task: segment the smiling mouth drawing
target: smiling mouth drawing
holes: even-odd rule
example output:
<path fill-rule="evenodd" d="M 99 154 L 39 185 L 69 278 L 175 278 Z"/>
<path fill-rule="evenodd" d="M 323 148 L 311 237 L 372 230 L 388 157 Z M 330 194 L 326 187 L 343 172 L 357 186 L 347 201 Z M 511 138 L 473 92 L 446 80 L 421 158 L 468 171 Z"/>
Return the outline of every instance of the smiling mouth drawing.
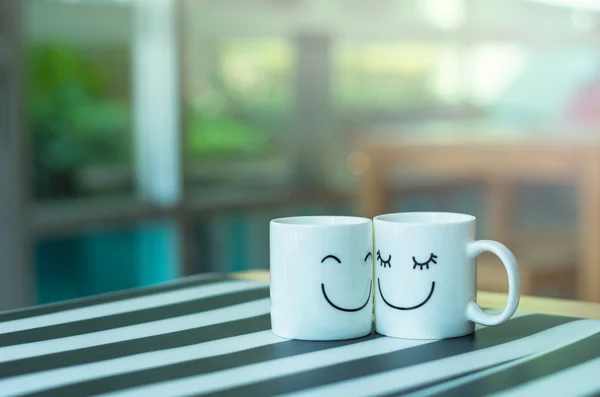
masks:
<path fill-rule="evenodd" d="M 393 305 L 386 300 L 382 292 L 380 283 L 380 279 L 378 277 L 378 282 L 379 292 L 381 297 L 385 304 L 392 308 L 399 310 L 413 310 L 418 308 L 426 304 L 431 297 L 434 291 L 435 286 L 435 282 L 432 282 L 431 289 L 429 293 L 429 294 L 424 301 L 417 305 L 409 307 L 402 307 Z"/>
<path fill-rule="evenodd" d="M 356 312 L 362 310 L 369 302 L 371 298 L 372 287 L 372 283 L 370 279 L 369 281 L 369 291 L 366 302 L 361 306 L 360 307 L 351 309 L 343 308 L 333 303 L 329 298 L 326 293 L 324 284 L 322 282 L 321 286 L 322 292 L 324 297 L 329 304 L 336 309 L 341 311 L 348 312 Z"/>

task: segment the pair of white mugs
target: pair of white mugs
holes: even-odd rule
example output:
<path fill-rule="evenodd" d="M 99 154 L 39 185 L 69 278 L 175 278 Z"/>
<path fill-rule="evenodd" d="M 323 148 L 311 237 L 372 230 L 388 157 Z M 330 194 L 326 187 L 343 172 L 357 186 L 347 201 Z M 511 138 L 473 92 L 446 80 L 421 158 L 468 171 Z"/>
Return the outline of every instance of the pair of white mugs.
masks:
<path fill-rule="evenodd" d="M 475 241 L 475 216 L 462 214 L 429 212 L 414 212 L 380 215 L 372 219 L 338 216 L 317 216 L 282 218 L 270 221 L 271 320 L 273 333 L 284 338 L 306 340 L 338 340 L 362 337 L 371 333 L 374 311 L 376 332 L 387 336 L 412 339 L 439 339 L 463 336 L 473 332 L 475 323 L 491 326 L 505 322 L 515 313 L 520 299 L 520 281 L 517 261 L 509 249 L 495 241 L 483 240 Z M 483 312 L 476 302 L 477 282 L 475 257 L 487 250 L 498 256 L 506 268 L 509 284 L 507 305 L 501 313 L 493 315 Z"/>

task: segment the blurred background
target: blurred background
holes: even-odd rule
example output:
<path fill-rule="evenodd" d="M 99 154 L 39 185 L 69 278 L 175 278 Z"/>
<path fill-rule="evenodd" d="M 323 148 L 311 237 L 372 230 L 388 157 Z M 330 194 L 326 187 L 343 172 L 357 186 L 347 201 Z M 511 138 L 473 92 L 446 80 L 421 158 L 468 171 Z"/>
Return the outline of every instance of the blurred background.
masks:
<path fill-rule="evenodd" d="M 600 124 L 600 2 L 589 0 L 374 0 L 1 0 L 0 5 L 0 309 L 51 302 L 161 282 L 189 274 L 268 269 L 268 221 L 274 217 L 317 214 L 349 214 L 372 216 L 382 212 L 426 210 L 465 212 L 478 216 L 478 238 L 500 239 L 512 249 L 521 262 L 524 294 L 600 301 L 600 165 L 596 142 Z M 478 263 L 480 290 L 505 291 L 504 270 L 496 259 L 484 255 Z"/>

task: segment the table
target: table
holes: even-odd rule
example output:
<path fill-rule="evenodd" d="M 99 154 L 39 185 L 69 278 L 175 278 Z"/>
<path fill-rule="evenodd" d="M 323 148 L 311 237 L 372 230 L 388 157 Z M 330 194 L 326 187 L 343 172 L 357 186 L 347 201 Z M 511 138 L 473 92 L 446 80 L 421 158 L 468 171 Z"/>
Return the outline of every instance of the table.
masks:
<path fill-rule="evenodd" d="M 574 182 L 579 188 L 579 215 L 578 223 L 579 247 L 577 285 L 578 299 L 600 303 L 600 145 L 595 141 L 581 140 L 577 141 L 529 140 L 482 141 L 468 140 L 452 143 L 421 142 L 417 140 L 402 140 L 387 138 L 371 138 L 359 145 L 370 161 L 370 167 L 364 175 L 359 191 L 359 211 L 361 216 L 372 217 L 386 211 L 386 178 L 392 169 L 407 169 L 439 175 L 459 181 L 477 179 L 486 181 L 488 185 L 489 210 L 492 220 L 494 238 L 501 240 L 508 233 L 507 224 L 510 202 L 509 189 L 512 184 L 522 181 Z"/>
<path fill-rule="evenodd" d="M 437 395 L 483 395 L 509 392 L 513 395 L 587 395 L 600 392 L 600 321 L 520 312 L 505 324 L 495 327 L 480 327 L 473 335 L 441 341 L 421 341 L 387 338 L 375 334 L 354 340 L 329 342 L 290 341 L 277 337 L 270 332 L 268 272 L 251 272 L 233 275 L 205 274 L 155 286 L 4 313 L 0 313 L 0 396 L 136 396 L 249 395 L 336 395 L 359 396 L 433 393 Z M 547 310 L 554 306 L 557 313 L 573 310 L 600 319 L 600 305 L 523 298 L 523 306 Z M 504 296 L 481 293 L 479 302 L 497 306 Z"/>

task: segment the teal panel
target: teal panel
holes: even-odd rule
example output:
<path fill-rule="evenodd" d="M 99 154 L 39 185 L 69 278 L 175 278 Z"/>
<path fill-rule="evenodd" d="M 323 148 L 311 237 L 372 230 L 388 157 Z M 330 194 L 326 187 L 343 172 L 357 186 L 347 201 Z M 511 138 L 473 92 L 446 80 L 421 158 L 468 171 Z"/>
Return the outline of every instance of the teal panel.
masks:
<path fill-rule="evenodd" d="M 35 257 L 39 303 L 47 303 L 158 283 L 176 277 L 178 268 L 177 245 L 178 237 L 176 228 L 164 223 L 150 223 L 138 228 L 100 231 L 83 235 L 54 239 L 41 240 L 36 246 Z"/>
<path fill-rule="evenodd" d="M 174 224 L 162 223 L 145 223 L 139 230 L 136 235 L 137 245 L 137 252 L 136 269 L 137 267 L 136 282 L 140 285 L 149 285 L 158 283 L 177 278 L 180 261 L 178 247 L 179 233 Z"/>
<path fill-rule="evenodd" d="M 84 283 L 86 290 L 86 295 L 129 288 L 139 285 L 136 281 L 136 267 L 138 263 L 136 255 L 137 246 L 134 231 L 124 230 L 97 233 L 81 237 L 80 242 L 82 247 L 83 259 L 80 264 L 84 269 L 85 275 Z"/>
<path fill-rule="evenodd" d="M 82 259 L 81 250 L 81 246 L 77 239 L 69 238 L 62 238 L 60 239 L 49 239 L 40 241 L 35 247 L 34 254 L 37 280 L 36 280 L 38 304 L 42 304 L 69 299 L 77 298 L 86 294 L 86 289 L 84 283 L 85 276 L 81 264 Z"/>
<path fill-rule="evenodd" d="M 247 270 L 248 266 L 246 255 L 246 223 L 248 222 L 247 218 L 242 214 L 238 214 L 229 218 L 230 248 L 231 255 L 230 256 L 229 268 L 232 272 Z"/>

